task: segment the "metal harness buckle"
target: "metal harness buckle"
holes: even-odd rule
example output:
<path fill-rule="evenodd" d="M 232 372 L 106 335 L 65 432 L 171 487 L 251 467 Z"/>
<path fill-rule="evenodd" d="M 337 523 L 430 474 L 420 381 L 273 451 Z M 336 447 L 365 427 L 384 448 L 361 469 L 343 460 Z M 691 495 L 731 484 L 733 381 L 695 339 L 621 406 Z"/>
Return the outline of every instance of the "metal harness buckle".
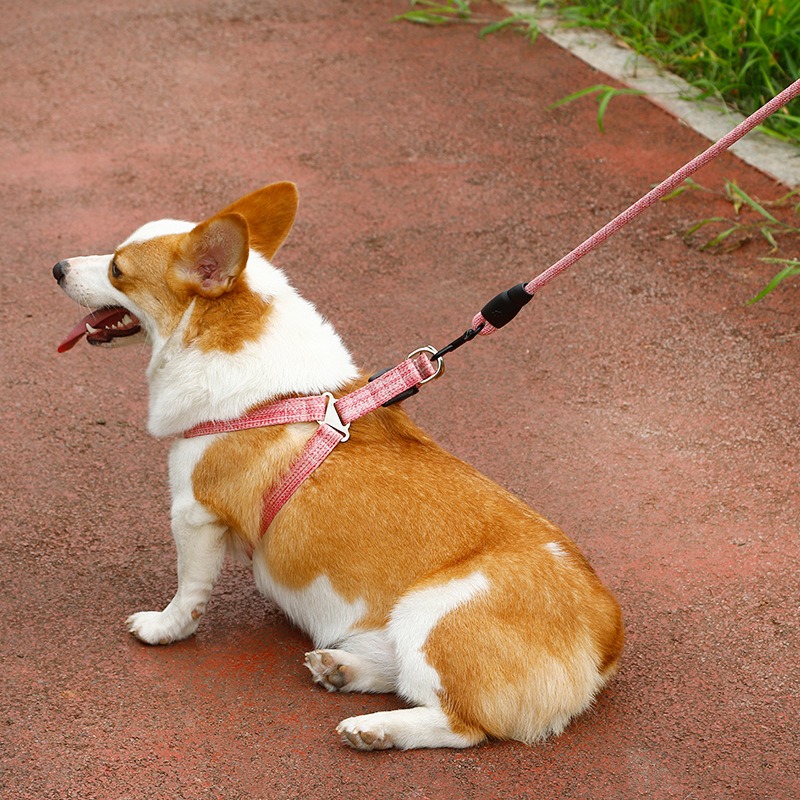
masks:
<path fill-rule="evenodd" d="M 327 403 L 324 418 L 322 422 L 335 430 L 342 435 L 341 443 L 347 441 L 350 437 L 349 429 L 350 423 L 345 424 L 341 419 L 335 405 L 336 400 L 331 392 L 324 392 L 322 396 L 327 397 Z"/>

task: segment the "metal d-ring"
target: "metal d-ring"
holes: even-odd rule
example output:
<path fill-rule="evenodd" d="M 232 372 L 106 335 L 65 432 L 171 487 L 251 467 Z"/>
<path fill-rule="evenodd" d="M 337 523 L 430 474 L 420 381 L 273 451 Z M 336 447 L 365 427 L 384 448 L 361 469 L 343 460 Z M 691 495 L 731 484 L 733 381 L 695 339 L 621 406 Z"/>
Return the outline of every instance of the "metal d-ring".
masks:
<path fill-rule="evenodd" d="M 437 363 L 437 368 L 434 374 L 420 381 L 420 385 L 422 385 L 441 376 L 444 372 L 444 360 L 440 357 L 436 359 Z M 438 351 L 432 346 L 428 345 L 419 348 L 409 354 L 408 357 L 410 359 L 419 354 L 425 352 L 431 355 L 436 355 Z"/>

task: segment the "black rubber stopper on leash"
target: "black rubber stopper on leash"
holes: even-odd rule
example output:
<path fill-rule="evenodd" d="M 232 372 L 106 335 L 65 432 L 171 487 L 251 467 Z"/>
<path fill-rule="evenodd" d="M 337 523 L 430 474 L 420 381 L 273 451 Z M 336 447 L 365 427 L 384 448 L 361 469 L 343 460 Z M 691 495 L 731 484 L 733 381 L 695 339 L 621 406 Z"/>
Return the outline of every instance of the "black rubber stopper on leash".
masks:
<path fill-rule="evenodd" d="M 514 319 L 521 309 L 532 299 L 533 295 L 525 291 L 525 284 L 521 283 L 497 295 L 481 309 L 481 314 L 487 322 L 497 329 L 501 328 Z"/>

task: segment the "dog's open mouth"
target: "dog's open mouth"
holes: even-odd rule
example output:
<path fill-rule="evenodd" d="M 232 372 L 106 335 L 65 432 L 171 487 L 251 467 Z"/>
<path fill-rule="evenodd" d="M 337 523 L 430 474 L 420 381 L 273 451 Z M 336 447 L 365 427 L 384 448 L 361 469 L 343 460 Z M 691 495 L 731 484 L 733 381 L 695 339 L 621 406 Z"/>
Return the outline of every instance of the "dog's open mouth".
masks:
<path fill-rule="evenodd" d="M 124 308 L 118 306 L 99 309 L 90 313 L 75 326 L 57 348 L 59 354 L 68 351 L 85 335 L 88 343 L 94 345 L 106 344 L 117 338 L 134 335 L 141 330 L 140 321 L 130 312 Z"/>

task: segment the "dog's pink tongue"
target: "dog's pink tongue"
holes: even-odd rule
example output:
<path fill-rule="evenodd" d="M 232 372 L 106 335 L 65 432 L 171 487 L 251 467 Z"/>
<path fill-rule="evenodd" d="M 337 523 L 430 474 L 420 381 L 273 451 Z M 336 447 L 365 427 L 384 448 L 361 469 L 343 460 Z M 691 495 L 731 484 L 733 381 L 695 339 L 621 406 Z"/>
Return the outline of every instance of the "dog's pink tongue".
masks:
<path fill-rule="evenodd" d="M 57 348 L 57 352 L 62 353 L 72 349 L 82 337 L 86 335 L 87 331 L 86 326 L 88 324 L 95 328 L 101 328 L 105 326 L 112 325 L 121 319 L 126 313 L 125 309 L 119 308 L 108 308 L 98 310 L 89 314 L 80 321 L 70 332 Z"/>

